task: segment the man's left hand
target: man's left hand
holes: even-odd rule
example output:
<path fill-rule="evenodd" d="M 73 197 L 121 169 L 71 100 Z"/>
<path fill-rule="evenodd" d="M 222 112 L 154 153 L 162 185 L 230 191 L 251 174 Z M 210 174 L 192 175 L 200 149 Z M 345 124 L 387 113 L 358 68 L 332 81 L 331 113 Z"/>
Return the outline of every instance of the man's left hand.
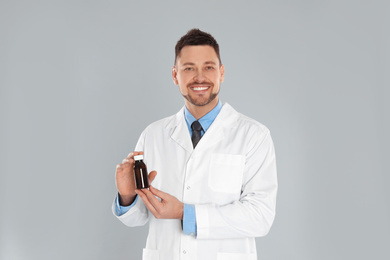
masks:
<path fill-rule="evenodd" d="M 141 198 L 146 206 L 153 215 L 158 219 L 183 219 L 183 208 L 184 204 L 175 197 L 167 193 L 165 193 L 151 186 L 150 185 L 149 189 L 136 190 L 136 192 Z M 156 196 L 161 199 L 161 201 L 155 197 Z"/>

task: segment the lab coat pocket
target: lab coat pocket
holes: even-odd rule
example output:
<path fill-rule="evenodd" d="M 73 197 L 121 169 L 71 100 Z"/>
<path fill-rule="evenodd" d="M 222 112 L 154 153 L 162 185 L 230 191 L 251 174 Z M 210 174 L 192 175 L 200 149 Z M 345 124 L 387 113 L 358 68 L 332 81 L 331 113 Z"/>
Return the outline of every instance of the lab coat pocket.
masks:
<path fill-rule="evenodd" d="M 257 260 L 255 254 L 239 253 L 218 253 L 217 258 L 217 260 Z"/>
<path fill-rule="evenodd" d="M 212 154 L 210 162 L 209 171 L 208 183 L 210 188 L 215 191 L 219 192 L 230 193 L 236 193 L 241 191 L 243 173 L 245 161 L 245 156 L 241 155 L 223 154 Z"/>
<path fill-rule="evenodd" d="M 145 260 L 159 260 L 159 254 L 158 250 L 146 249 L 145 247 L 143 250 L 143 255 L 142 259 Z"/>

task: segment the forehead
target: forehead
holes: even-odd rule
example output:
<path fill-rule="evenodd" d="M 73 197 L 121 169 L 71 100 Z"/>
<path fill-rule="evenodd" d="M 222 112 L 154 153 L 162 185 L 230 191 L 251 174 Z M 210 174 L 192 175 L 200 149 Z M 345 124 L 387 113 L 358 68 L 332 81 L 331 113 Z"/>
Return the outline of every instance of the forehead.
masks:
<path fill-rule="evenodd" d="M 187 46 L 183 47 L 177 59 L 177 61 L 178 65 L 186 63 L 189 63 L 202 64 L 206 62 L 215 62 L 217 65 L 219 62 L 218 57 L 213 47 L 212 47 L 208 45 L 198 45 L 196 46 Z"/>

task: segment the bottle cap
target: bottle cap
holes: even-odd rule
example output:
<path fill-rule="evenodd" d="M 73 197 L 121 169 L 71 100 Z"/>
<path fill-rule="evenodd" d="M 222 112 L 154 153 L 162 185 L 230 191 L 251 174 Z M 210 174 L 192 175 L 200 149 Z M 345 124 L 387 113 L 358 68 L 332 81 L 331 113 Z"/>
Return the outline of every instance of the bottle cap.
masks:
<path fill-rule="evenodd" d="M 139 160 L 143 160 L 143 155 L 136 155 L 135 157 L 134 155 L 134 160 L 138 161 Z"/>

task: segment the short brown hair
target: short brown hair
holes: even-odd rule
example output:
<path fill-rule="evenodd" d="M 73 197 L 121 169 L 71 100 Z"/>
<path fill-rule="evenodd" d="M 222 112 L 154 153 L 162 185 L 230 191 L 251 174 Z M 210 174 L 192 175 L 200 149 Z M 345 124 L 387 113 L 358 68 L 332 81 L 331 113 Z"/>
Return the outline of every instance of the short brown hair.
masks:
<path fill-rule="evenodd" d="M 207 45 L 212 46 L 215 51 L 219 60 L 219 63 L 222 64 L 221 62 L 219 50 L 219 46 L 217 42 L 214 37 L 210 34 L 202 31 L 197 28 L 196 28 L 189 30 L 185 35 L 180 38 L 175 47 L 175 60 L 174 64 L 176 64 L 177 57 L 179 57 L 181 52 L 182 48 L 186 46 Z"/>

